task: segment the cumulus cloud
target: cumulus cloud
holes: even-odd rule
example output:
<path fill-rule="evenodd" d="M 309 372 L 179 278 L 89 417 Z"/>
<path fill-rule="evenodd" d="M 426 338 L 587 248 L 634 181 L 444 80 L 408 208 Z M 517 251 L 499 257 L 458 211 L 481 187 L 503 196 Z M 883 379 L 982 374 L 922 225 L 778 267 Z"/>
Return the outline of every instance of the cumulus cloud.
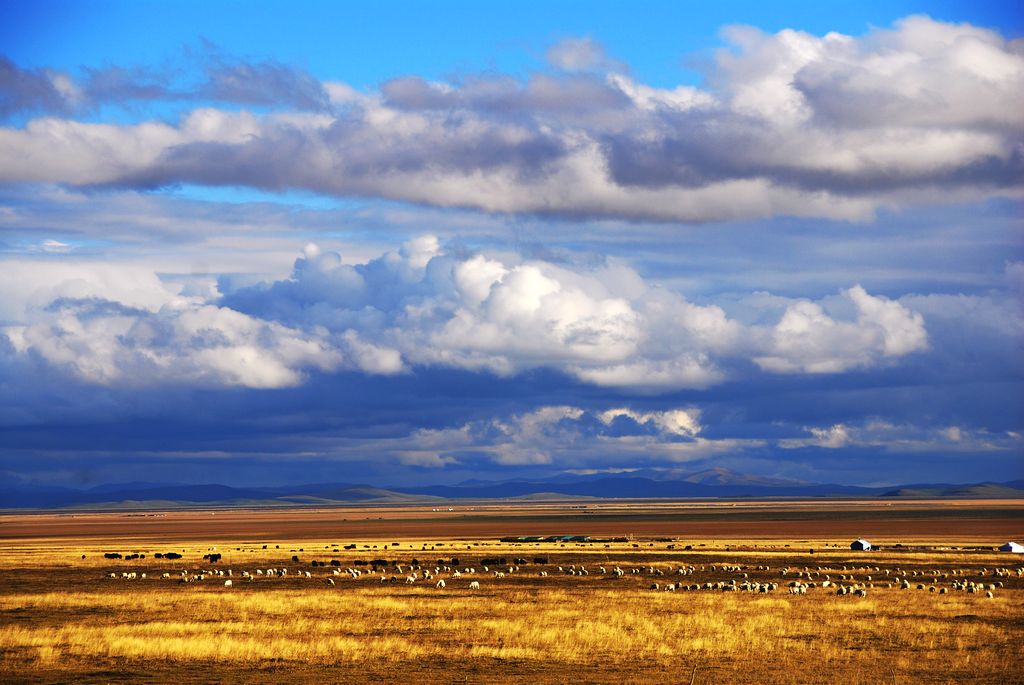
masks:
<path fill-rule="evenodd" d="M 2 180 L 145 188 L 184 183 L 251 186 L 269 190 L 301 189 L 332 195 L 382 197 L 444 207 L 469 207 L 489 212 L 701 222 L 784 215 L 865 220 L 878 209 L 926 202 L 1020 196 L 1024 177 L 1023 128 L 1014 113 L 1024 108 L 1024 54 L 1017 43 L 977 27 L 913 17 L 859 37 L 831 33 L 821 37 L 789 29 L 770 35 L 748 27 L 733 27 L 724 33 L 732 48 L 720 52 L 707 77 L 712 89 L 661 89 L 638 83 L 616 70 L 605 75 L 584 71 L 604 59 L 598 45 L 587 39 L 564 40 L 548 56 L 563 71 L 520 78 L 486 74 L 454 83 L 434 83 L 412 76 L 387 81 L 378 92 L 360 94 L 340 83 L 323 84 L 283 65 L 227 63 L 210 70 L 209 92 L 234 102 L 279 105 L 301 111 L 260 113 L 196 110 L 174 125 L 152 122 L 118 125 L 45 118 L 0 131 Z M 42 72 L 12 79 L 15 102 L 47 102 L 54 78 Z"/>
<path fill-rule="evenodd" d="M 337 332 L 353 330 L 391 350 L 398 350 L 405 364 L 484 370 L 505 376 L 536 368 L 555 368 L 591 384 L 649 392 L 706 387 L 725 381 L 735 363 L 750 359 L 770 373 L 835 373 L 880 365 L 927 348 L 927 335 L 921 315 L 895 301 L 873 296 L 857 285 L 841 293 L 841 299 L 854 309 L 853 317 L 830 315 L 820 302 L 802 301 L 789 305 L 775 325 L 746 325 L 730 318 L 720 306 L 692 304 L 680 294 L 648 282 L 627 266 L 612 261 L 595 267 L 565 265 L 518 256 L 450 255 L 431 237 L 425 237 L 363 264 L 345 264 L 340 255 L 308 245 L 289 279 L 228 292 L 222 304 L 299 329 L 318 327 Z"/>
<path fill-rule="evenodd" d="M 761 440 L 707 439 L 700 436 L 701 426 L 696 422 L 700 412 L 693 408 L 658 411 L 637 411 L 626 407 L 597 411 L 570 406 L 542 406 L 534 410 L 502 418 L 477 420 L 455 428 L 417 430 L 408 442 L 401 440 L 401 458 L 408 463 L 435 465 L 454 465 L 463 460 L 479 459 L 481 454 L 492 463 L 507 466 L 555 465 L 561 468 L 591 466 L 624 459 L 633 464 L 692 461 L 723 453 L 762 446 Z"/>
<path fill-rule="evenodd" d="M 82 380 L 102 385 L 143 386 L 156 383 L 259 388 L 277 388 L 298 385 L 303 379 L 303 368 L 317 368 L 324 371 L 341 367 L 343 355 L 318 339 L 270 322 L 261 321 L 232 310 L 181 299 L 172 301 L 155 312 L 134 309 L 108 300 L 55 300 L 28 325 L 8 328 L 6 332 L 16 350 L 34 355 Z"/>
<path fill-rule="evenodd" d="M 862 287 L 856 286 L 841 293 L 856 307 L 856 321 L 838 321 L 827 314 L 820 304 L 808 301 L 801 301 L 788 307 L 780 320 L 770 331 L 766 355 L 755 356 L 754 361 L 763 369 L 779 373 L 837 373 L 853 368 L 873 365 L 886 358 L 892 358 L 927 349 L 927 334 L 922 316 L 897 302 L 868 294 Z"/>
<path fill-rule="evenodd" d="M 424 235 L 367 262 L 352 264 L 312 243 L 305 246 L 289 278 L 239 288 L 224 278 L 216 285 L 204 281 L 166 282 L 144 267 L 112 267 L 81 261 L 13 261 L 16 282 L 6 288 L 4 315 L 17 348 L 94 383 L 165 382 L 280 387 L 301 383 L 305 369 L 354 369 L 373 374 L 403 374 L 417 367 L 454 368 L 510 376 L 534 369 L 554 369 L 590 384 L 646 393 L 708 387 L 743 374 L 751 361 L 768 373 L 835 373 L 884 365 L 928 347 L 923 316 L 899 302 L 873 296 L 857 285 L 836 298 L 853 312 L 830 314 L 823 303 L 803 300 L 788 305 L 776 324 L 745 324 L 729 317 L 719 305 L 690 303 L 683 295 L 643 279 L 635 270 L 615 261 L 593 264 L 556 263 L 515 254 L 493 255 L 446 251 L 435 236 Z M 673 415 L 677 432 L 697 431 L 696 416 Z"/>

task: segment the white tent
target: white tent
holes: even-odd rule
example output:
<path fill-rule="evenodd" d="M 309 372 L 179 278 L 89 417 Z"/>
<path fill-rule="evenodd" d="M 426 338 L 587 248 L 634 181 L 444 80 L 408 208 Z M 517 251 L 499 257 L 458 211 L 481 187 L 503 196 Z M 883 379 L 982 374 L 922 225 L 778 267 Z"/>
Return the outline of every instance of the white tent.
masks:
<path fill-rule="evenodd" d="M 873 547 L 869 541 L 863 539 L 859 539 L 852 542 L 850 546 L 852 550 L 863 551 L 869 550 Z"/>
<path fill-rule="evenodd" d="M 999 551 L 1005 552 L 1018 553 L 1024 553 L 1024 546 L 1015 542 L 1008 542 L 1000 547 Z"/>

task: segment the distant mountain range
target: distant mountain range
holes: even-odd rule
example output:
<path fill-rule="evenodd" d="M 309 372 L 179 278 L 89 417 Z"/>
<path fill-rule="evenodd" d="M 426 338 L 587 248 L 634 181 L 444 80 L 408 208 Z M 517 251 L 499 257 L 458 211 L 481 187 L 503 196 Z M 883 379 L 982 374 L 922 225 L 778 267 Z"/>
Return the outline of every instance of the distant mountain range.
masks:
<path fill-rule="evenodd" d="M 242 488 L 215 484 L 194 485 L 138 482 L 102 485 L 86 489 L 33 486 L 0 489 L 0 509 L 65 509 L 152 508 L 230 506 L 326 506 L 357 503 L 374 504 L 424 503 L 453 500 L 485 500 L 579 498 L 625 499 L 660 498 L 881 498 L 889 499 L 938 498 L 1024 498 L 1024 480 L 996 483 L 956 484 L 913 484 L 884 487 L 869 487 L 811 483 L 737 473 L 724 469 L 711 469 L 697 472 L 641 470 L 617 474 L 598 473 L 582 475 L 566 474 L 547 479 L 494 481 L 472 480 L 453 485 L 384 488 L 360 484 L 315 484 L 291 486 Z"/>

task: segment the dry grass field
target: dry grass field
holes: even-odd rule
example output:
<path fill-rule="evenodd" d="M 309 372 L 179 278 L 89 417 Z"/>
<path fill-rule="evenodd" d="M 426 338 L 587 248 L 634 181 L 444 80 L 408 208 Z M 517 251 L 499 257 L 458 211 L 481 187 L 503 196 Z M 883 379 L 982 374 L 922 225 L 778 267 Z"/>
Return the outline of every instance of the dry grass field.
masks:
<path fill-rule="evenodd" d="M 790 534 L 845 526 L 843 515 L 884 524 L 886 518 L 819 505 L 802 510 L 794 505 L 761 506 L 761 518 L 707 505 L 703 520 L 694 504 L 677 509 L 639 505 L 615 509 L 616 523 L 581 514 L 574 505 L 439 512 L 426 509 L 332 511 L 80 515 L 67 527 L 68 516 L 0 517 L 0 678 L 5 682 L 150 682 L 731 683 L 1024 683 L 1018 659 L 1024 632 L 1024 558 L 992 552 L 991 545 L 1022 529 L 1024 504 L 995 502 L 957 508 L 934 503 L 891 510 L 883 550 L 852 553 L 845 538 Z M 633 534 L 628 542 L 501 543 L 501 534 L 531 534 L 540 519 L 549 533 Z M 742 519 L 746 534 L 720 539 L 700 534 L 700 525 L 735 524 Z M 944 520 L 973 520 L 971 536 Z M 144 554 L 144 559 L 106 559 L 103 553 Z M 161 522 L 160 535 L 151 535 L 144 522 Z M 324 520 L 334 520 L 335 535 L 324 536 Z M 182 559 L 154 558 L 154 553 L 182 553 Z M 386 559 L 388 567 L 370 571 L 373 559 Z M 213 564 L 201 557 L 212 552 L 224 557 Z M 802 594 L 793 594 L 790 583 L 806 586 Z M 267 535 L 285 528 L 290 537 Z M 477 535 L 462 537 L 464 524 Z M 431 523 L 438 534 L 422 535 Z"/>

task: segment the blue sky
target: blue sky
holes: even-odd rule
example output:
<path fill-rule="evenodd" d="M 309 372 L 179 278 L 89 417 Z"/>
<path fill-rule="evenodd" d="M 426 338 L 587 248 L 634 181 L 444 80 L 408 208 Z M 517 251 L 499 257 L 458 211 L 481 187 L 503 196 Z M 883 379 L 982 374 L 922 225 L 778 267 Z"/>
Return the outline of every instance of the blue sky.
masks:
<path fill-rule="evenodd" d="M 92 484 L 136 480 L 255 484 L 333 480 L 399 484 L 640 470 L 666 475 L 713 467 L 811 481 L 853 483 L 1007 480 L 1024 476 L 1021 196 L 1024 185 L 1024 54 L 1021 13 L 1012 3 L 648 3 L 639 8 L 621 3 L 3 3 L 0 51 L 0 473 L 12 483 Z"/>

